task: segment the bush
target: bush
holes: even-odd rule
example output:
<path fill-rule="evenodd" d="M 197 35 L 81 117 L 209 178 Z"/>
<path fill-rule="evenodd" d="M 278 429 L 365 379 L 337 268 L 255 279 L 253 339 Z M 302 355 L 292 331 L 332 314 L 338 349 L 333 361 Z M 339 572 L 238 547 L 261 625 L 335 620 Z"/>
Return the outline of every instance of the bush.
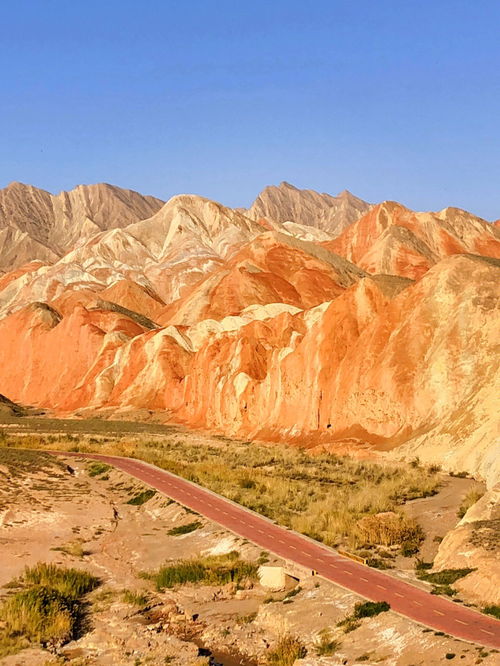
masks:
<path fill-rule="evenodd" d="M 373 602 L 369 601 L 367 602 L 360 602 L 355 604 L 353 615 L 358 619 L 366 617 L 372 617 L 384 612 L 390 611 L 390 606 L 386 601 L 378 602 Z"/>
<path fill-rule="evenodd" d="M 345 634 L 358 628 L 361 624 L 361 619 L 367 617 L 372 617 L 386 611 L 390 610 L 390 606 L 386 601 L 378 602 L 359 602 L 355 604 L 353 612 L 337 623 L 337 627 L 342 627 Z"/>
<path fill-rule="evenodd" d="M 483 613 L 494 616 L 498 619 L 500 619 L 500 606 L 498 605 L 489 605 L 485 607 L 484 607 L 482 611 Z"/>
<path fill-rule="evenodd" d="M 451 597 L 456 595 L 457 594 L 456 590 L 449 585 L 437 585 L 439 586 L 434 586 L 431 590 L 431 594 L 436 595 L 448 596 Z"/>
<path fill-rule="evenodd" d="M 418 572 L 427 570 L 432 569 L 433 563 L 431 562 L 426 562 L 420 558 L 417 558 L 415 562 L 415 570 Z"/>
<path fill-rule="evenodd" d="M 175 536 L 187 534 L 192 532 L 196 530 L 202 526 L 202 523 L 199 521 L 195 521 L 190 523 L 172 528 L 166 533 L 171 536 Z"/>
<path fill-rule="evenodd" d="M 26 584 L 35 586 L 38 585 L 52 588 L 71 599 L 77 599 L 96 588 L 99 584 L 99 579 L 84 571 L 73 568 L 62 568 L 54 564 L 38 563 L 37 565 L 25 569 L 22 579 Z"/>
<path fill-rule="evenodd" d="M 287 635 L 280 639 L 277 645 L 267 654 L 267 663 L 274 666 L 292 666 L 297 659 L 305 658 L 307 651 L 305 647 L 298 638 Z"/>
<path fill-rule="evenodd" d="M 55 589 L 43 586 L 35 586 L 18 592 L 7 599 L 2 608 L 1 615 L 8 633 L 12 635 L 22 635 L 30 641 L 40 643 L 64 643 L 71 639 L 77 614 L 77 607 L 72 598 L 66 596 Z"/>
<path fill-rule="evenodd" d="M 98 579 L 83 571 L 75 569 L 64 569 L 52 564 L 40 563 L 33 567 L 26 568 L 21 578 L 16 583 L 16 587 L 22 587 L 3 602 L 0 612 L 4 625 L 0 632 L 0 656 L 11 653 L 24 646 L 22 641 L 54 645 L 61 645 L 74 637 L 76 629 L 82 615 L 81 597 L 95 588 L 99 583 Z"/>
<path fill-rule="evenodd" d="M 135 495 L 135 496 L 128 500 L 127 504 L 136 506 L 140 506 L 152 498 L 156 493 L 156 491 L 152 489 L 148 489 L 141 492 Z"/>
<path fill-rule="evenodd" d="M 462 569 L 448 569 L 433 573 L 426 573 L 420 570 L 417 575 L 419 579 L 438 585 L 448 585 L 452 584 L 461 578 L 464 577 L 474 571 L 475 569 L 466 568 Z"/>
<path fill-rule="evenodd" d="M 100 462 L 93 462 L 88 464 L 87 469 L 89 476 L 94 477 L 98 476 L 107 472 L 111 469 L 110 465 Z"/>
<path fill-rule="evenodd" d="M 177 585 L 183 585 L 189 583 L 197 583 L 209 585 L 222 585 L 233 582 L 237 585 L 247 580 L 257 581 L 257 565 L 240 559 L 238 554 L 234 551 L 226 555 L 193 558 L 164 566 L 158 572 L 151 574 L 143 574 L 143 576 L 154 581 L 157 589 L 160 591 L 166 588 L 171 588 Z"/>

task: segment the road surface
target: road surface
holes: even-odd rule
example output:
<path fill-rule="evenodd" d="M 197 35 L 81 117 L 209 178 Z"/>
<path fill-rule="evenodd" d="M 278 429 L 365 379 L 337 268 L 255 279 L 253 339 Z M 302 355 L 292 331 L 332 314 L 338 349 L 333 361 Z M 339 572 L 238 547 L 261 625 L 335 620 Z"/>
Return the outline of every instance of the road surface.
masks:
<path fill-rule="evenodd" d="M 265 518 L 210 491 L 164 470 L 139 460 L 98 454 L 87 454 L 52 451 L 51 454 L 89 458 L 102 461 L 144 482 L 172 499 L 282 558 L 317 572 L 320 576 L 367 599 L 374 601 L 387 601 L 394 611 L 434 630 L 441 631 L 458 638 L 492 648 L 500 649 L 500 621 L 439 596 L 434 595 L 411 584 L 379 571 L 347 559 L 324 545 L 280 526 Z"/>

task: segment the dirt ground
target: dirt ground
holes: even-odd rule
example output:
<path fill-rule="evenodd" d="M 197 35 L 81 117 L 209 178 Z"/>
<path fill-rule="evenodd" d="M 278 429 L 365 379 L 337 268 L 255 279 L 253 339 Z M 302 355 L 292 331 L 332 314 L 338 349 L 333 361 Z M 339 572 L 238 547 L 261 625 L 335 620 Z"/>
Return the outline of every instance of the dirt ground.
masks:
<path fill-rule="evenodd" d="M 114 469 L 94 477 L 89 475 L 89 464 L 83 460 L 51 458 L 45 454 L 0 449 L 0 545 L 1 551 L 0 586 L 21 575 L 25 566 L 41 561 L 82 568 L 101 578 L 102 584 L 88 596 L 88 631 L 54 653 L 36 646 L 0 660 L 4 666 L 38 666 L 63 663 L 111 665 L 170 664 L 184 666 L 220 663 L 224 666 L 253 666 L 267 663 L 268 652 L 284 634 L 296 635 L 307 648 L 307 656 L 296 664 L 391 664 L 404 666 L 448 663 L 453 658 L 462 664 L 497 663 L 492 652 L 425 629 L 391 612 L 363 620 L 360 627 L 346 634 L 335 624 L 351 612 L 359 597 L 314 576 L 299 582 L 290 579 L 288 591 L 272 593 L 256 584 L 250 589 L 237 590 L 231 585 L 217 587 L 188 585 L 157 593 L 151 582 L 140 577 L 141 572 L 155 570 L 165 562 L 205 554 L 222 554 L 236 549 L 244 560 L 257 561 L 262 550 L 181 507 L 158 493 L 140 507 L 126 503 L 145 487 Z M 325 629 L 337 644 L 331 655 L 318 656 L 316 645 Z M 173 527 L 200 520 L 201 526 L 191 533 L 175 536 L 167 534 Z M 146 594 L 147 602 L 139 608 L 124 600 L 124 590 Z M 0 587 L 0 599 L 9 595 L 9 588 Z"/>

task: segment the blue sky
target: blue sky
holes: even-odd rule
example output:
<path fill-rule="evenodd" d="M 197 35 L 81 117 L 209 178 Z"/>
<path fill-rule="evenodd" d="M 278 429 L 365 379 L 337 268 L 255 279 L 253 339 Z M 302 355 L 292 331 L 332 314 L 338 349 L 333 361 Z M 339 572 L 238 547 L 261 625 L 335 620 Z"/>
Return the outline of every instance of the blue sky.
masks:
<path fill-rule="evenodd" d="M 500 4 L 497 0 L 273 0 L 99 0 L 19 0 L 2 4 L 0 14 L 0 188 L 15 179 L 57 192 L 80 183 L 109 182 L 166 198 L 179 192 L 195 192 L 233 206 L 247 205 L 265 185 L 285 181 L 334 194 L 346 188 L 370 202 L 393 198 L 421 211 L 455 204 L 490 219 L 500 218 Z"/>

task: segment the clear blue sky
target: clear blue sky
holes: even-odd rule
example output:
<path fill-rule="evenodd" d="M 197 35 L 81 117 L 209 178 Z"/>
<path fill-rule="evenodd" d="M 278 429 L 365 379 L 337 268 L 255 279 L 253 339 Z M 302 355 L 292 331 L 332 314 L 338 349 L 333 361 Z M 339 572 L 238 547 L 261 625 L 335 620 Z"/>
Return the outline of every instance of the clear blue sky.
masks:
<path fill-rule="evenodd" d="M 71 0 L 20 0 L 0 3 L 0 188 L 15 179 L 57 192 L 80 183 L 109 182 L 166 198 L 180 192 L 196 192 L 232 206 L 247 205 L 265 185 L 286 180 L 299 186 L 335 193 L 345 188 L 372 202 L 393 198 L 416 209 L 439 209 L 449 204 L 464 207 L 491 220 L 500 216 L 500 1 L 494 0 Z"/>

